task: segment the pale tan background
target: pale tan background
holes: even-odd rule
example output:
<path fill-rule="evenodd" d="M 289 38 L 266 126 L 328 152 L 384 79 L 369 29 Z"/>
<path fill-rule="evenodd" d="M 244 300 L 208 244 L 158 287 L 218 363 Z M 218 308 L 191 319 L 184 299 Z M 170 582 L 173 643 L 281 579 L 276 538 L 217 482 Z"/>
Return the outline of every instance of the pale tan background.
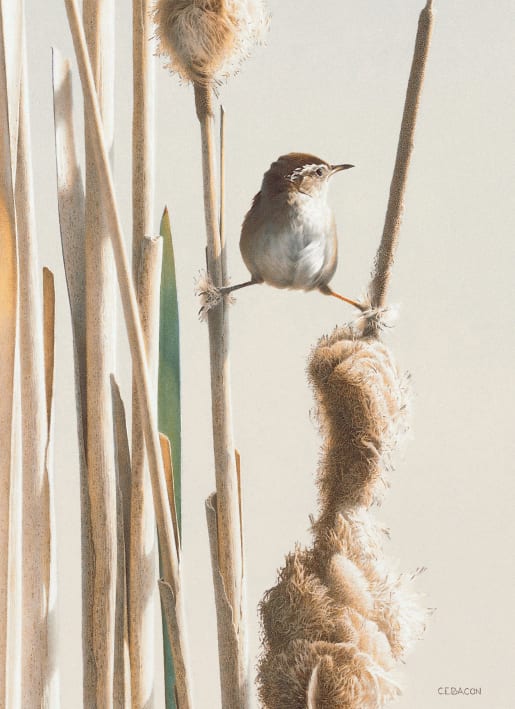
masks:
<path fill-rule="evenodd" d="M 418 583 L 437 613 L 405 668 L 407 687 L 398 709 L 515 709 L 514 658 L 514 442 L 514 325 L 515 59 L 515 3 L 511 0 L 435 0 L 437 18 L 408 192 L 406 212 L 391 294 L 403 313 L 397 328 L 387 337 L 402 367 L 412 371 L 414 396 L 413 435 L 379 516 L 391 527 L 392 539 L 386 550 L 404 568 L 429 567 Z M 364 288 L 382 227 L 418 13 L 423 0 L 274 0 L 269 47 L 259 51 L 223 92 L 228 124 L 228 223 L 230 271 L 234 281 L 247 277 L 237 249 L 240 222 L 269 162 L 289 150 L 311 151 L 333 162 L 354 162 L 357 168 L 334 179 L 331 196 L 340 230 L 342 258 L 333 285 L 356 298 Z M 256 606 L 264 590 L 274 583 L 276 569 L 297 540 L 308 544 L 308 514 L 316 512 L 314 477 L 320 440 L 308 413 L 313 403 L 305 378 L 306 355 L 319 336 L 353 315 L 346 306 L 314 294 L 285 293 L 258 286 L 240 295 L 232 313 L 233 373 L 236 440 L 243 458 L 247 544 L 248 595 L 253 657 L 257 649 Z M 198 136 L 190 91 L 159 68 L 156 223 L 165 202 L 171 210 L 178 270 L 182 340 L 184 443 L 184 560 L 197 707 L 218 708 L 216 633 L 203 502 L 214 486 L 210 439 L 210 414 L 206 326 L 197 321 L 192 279 L 205 260 Z M 60 251 L 56 205 L 52 127 L 50 45 L 72 54 L 62 2 L 28 0 L 31 92 L 38 217 L 42 260 L 55 271 L 57 290 L 56 480 L 60 586 L 60 654 L 63 707 L 81 706 L 79 497 L 69 315 Z M 128 232 L 130 155 L 130 2 L 118 2 L 116 184 Z M 439 685 L 482 687 L 482 697 L 438 697 Z M 120 377 L 127 393 L 129 365 L 122 337 L 119 357 Z M 159 680 L 156 706 L 163 706 Z"/>

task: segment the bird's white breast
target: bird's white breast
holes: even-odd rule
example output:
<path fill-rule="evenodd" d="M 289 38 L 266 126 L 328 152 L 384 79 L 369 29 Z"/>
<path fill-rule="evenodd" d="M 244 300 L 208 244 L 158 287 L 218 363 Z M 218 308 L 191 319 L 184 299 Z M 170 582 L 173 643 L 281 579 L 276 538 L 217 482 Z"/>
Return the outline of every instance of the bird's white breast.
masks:
<path fill-rule="evenodd" d="M 310 289 L 316 287 L 319 276 L 324 267 L 333 254 L 331 234 L 333 219 L 331 210 L 324 196 L 314 197 L 300 193 L 289 206 L 285 218 L 279 222 L 275 221 L 264 224 L 262 237 L 265 243 L 259 258 L 259 270 L 267 282 L 280 288 Z"/>

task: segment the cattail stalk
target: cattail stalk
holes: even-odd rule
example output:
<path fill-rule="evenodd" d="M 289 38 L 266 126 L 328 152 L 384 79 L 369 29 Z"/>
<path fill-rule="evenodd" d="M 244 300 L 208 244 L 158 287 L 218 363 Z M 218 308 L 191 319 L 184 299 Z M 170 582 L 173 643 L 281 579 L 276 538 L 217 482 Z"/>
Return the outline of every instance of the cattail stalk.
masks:
<path fill-rule="evenodd" d="M 128 618 L 128 568 L 130 532 L 130 509 L 131 463 L 124 404 L 115 377 L 111 374 L 111 382 L 116 470 L 117 500 L 117 583 L 114 666 L 114 709 L 128 709 L 132 706 L 131 699 L 131 679 Z"/>
<path fill-rule="evenodd" d="M 43 270 L 43 335 L 47 424 L 46 465 L 46 478 L 47 496 L 45 530 L 47 543 L 43 559 L 43 575 L 48 593 L 46 622 L 48 643 L 47 648 L 46 684 L 47 688 L 48 706 L 58 708 L 60 702 L 57 633 L 58 629 L 57 616 L 57 538 L 55 509 L 54 462 L 53 451 L 54 447 L 53 420 L 55 360 L 55 287 L 53 274 L 46 266 Z"/>
<path fill-rule="evenodd" d="M 268 17 L 262 0 L 241 0 L 229 3 L 213 3 L 209 0 L 157 0 L 154 15 L 160 55 L 167 57 L 167 67 L 194 85 L 196 113 L 200 123 L 208 274 L 216 290 L 225 283 L 225 250 L 223 246 L 223 205 L 218 209 L 216 197 L 215 145 L 213 127 L 213 101 L 214 87 L 236 71 L 255 44 L 260 42 L 268 26 Z M 212 573 L 221 575 L 231 618 L 230 622 L 218 614 L 218 636 L 222 699 L 223 709 L 241 709 L 247 706 L 247 661 L 243 571 L 242 530 L 233 438 L 230 392 L 229 327 L 226 305 L 223 300 L 207 312 L 210 350 L 211 388 L 214 457 L 217 497 L 217 543 L 219 552 L 213 559 L 218 567 Z M 224 178 L 221 174 L 221 189 L 223 202 Z"/>
<path fill-rule="evenodd" d="M 152 500 L 152 492 L 146 459 L 144 438 L 138 409 L 136 409 L 137 423 L 133 421 L 130 550 L 129 573 L 130 584 L 129 588 L 130 650 L 131 661 L 132 701 L 134 707 L 150 707 L 153 695 L 154 675 L 154 601 L 157 588 L 157 549 L 155 529 L 155 517 Z M 137 259 L 139 266 L 136 281 L 141 324 L 145 340 L 148 367 L 153 389 L 152 393 L 155 416 L 157 416 L 157 367 L 159 351 L 159 304 L 163 242 L 161 238 L 148 236 L 140 241 L 140 253 Z M 138 394 L 135 388 L 134 395 L 136 400 Z"/>
<path fill-rule="evenodd" d="M 19 271 L 20 359 L 22 435 L 23 497 L 23 551 L 22 678 L 21 697 L 23 706 L 34 706 L 42 700 L 46 706 L 58 706 L 58 697 L 50 695 L 49 676 L 49 652 L 48 619 L 50 544 L 49 511 L 50 507 L 47 462 L 48 425 L 45 383 L 43 325 L 43 307 L 37 253 L 28 113 L 28 97 L 26 51 L 23 47 L 23 68 L 20 97 L 16 184 L 15 188 Z"/>
<path fill-rule="evenodd" d="M 376 255 L 373 274 L 369 289 L 371 305 L 375 308 L 383 308 L 386 304 L 386 295 L 391 276 L 402 220 L 408 173 L 413 149 L 416 124 L 432 33 L 434 16 L 432 0 L 428 0 L 420 15 L 413 59 L 407 89 L 395 163 L 391 184 L 387 209 L 381 241 Z"/>
<path fill-rule="evenodd" d="M 177 674 L 177 690 L 181 709 L 189 709 L 191 705 L 191 693 L 189 681 L 189 668 L 181 580 L 170 510 L 168 505 L 166 483 L 160 451 L 160 444 L 152 401 L 152 389 L 147 369 L 144 340 L 139 317 L 138 306 L 132 282 L 114 193 L 114 189 L 107 151 L 104 143 L 101 117 L 85 42 L 84 31 L 79 17 L 75 0 L 66 0 L 66 8 L 79 68 L 85 103 L 91 117 L 88 127 L 94 148 L 95 161 L 102 183 L 105 210 L 110 226 L 110 230 L 125 321 L 133 364 L 138 384 L 138 398 L 144 430 L 160 544 L 163 552 L 163 574 L 165 585 L 172 593 L 174 602 L 167 605 L 170 623 L 170 633 L 175 666 L 184 668 L 182 672 Z"/>
<path fill-rule="evenodd" d="M 150 17 L 151 3 L 147 0 L 132 0 L 133 25 L 132 36 L 133 56 L 132 163 L 132 271 L 137 288 L 142 324 L 147 346 L 147 357 L 152 379 L 156 379 L 159 338 L 159 304 L 152 301 L 159 297 L 162 246 L 155 242 L 145 242 L 146 237 L 154 232 L 152 224 L 152 212 L 154 192 L 154 73 L 151 38 L 152 33 Z M 132 478 L 130 578 L 130 619 L 132 698 L 133 706 L 151 709 L 154 689 L 154 611 L 157 575 L 157 553 L 155 539 L 155 516 L 152 504 L 152 490 L 146 461 L 144 440 L 137 400 L 136 382 L 133 383 L 132 452 Z"/>
<path fill-rule="evenodd" d="M 247 660 L 245 634 L 245 610 L 243 602 L 243 559 L 241 540 L 241 525 L 237 476 L 234 450 L 230 390 L 229 339 L 229 324 L 226 304 L 222 301 L 219 306 L 208 311 L 208 323 L 210 348 L 212 416 L 217 502 L 218 563 L 229 605 L 232 610 L 232 623 L 228 625 L 218 616 L 219 657 L 222 686 L 222 704 L 225 709 L 241 709 L 247 706 L 248 699 L 247 682 Z M 221 288 L 224 284 L 223 259 L 216 199 L 212 96 L 213 90 L 210 85 L 205 86 L 197 83 L 195 87 L 195 103 L 201 131 L 205 220 L 207 237 L 207 251 L 208 273 L 215 287 Z M 234 645 L 233 638 L 234 633 L 238 642 Z"/>
<path fill-rule="evenodd" d="M 137 287 L 141 318 L 147 346 L 147 360 L 151 370 L 156 370 L 159 344 L 159 327 L 155 328 L 155 318 L 160 316 L 152 299 L 159 295 L 162 246 L 155 242 L 145 242 L 146 237 L 154 233 L 152 218 L 154 183 L 154 137 L 153 133 L 155 80 L 150 38 L 152 34 L 150 14 L 151 4 L 148 0 L 133 0 L 133 106 L 132 129 L 132 256 L 133 276 Z M 133 380 L 132 461 L 131 525 L 129 587 L 130 607 L 130 650 L 133 706 L 151 708 L 153 700 L 154 678 L 154 611 L 157 574 L 157 559 L 155 539 L 155 516 L 152 504 L 152 491 L 145 454 L 144 439 L 137 400 L 137 384 Z M 154 382 L 156 375 L 150 371 Z"/>
<path fill-rule="evenodd" d="M 7 703 L 7 684 L 14 679 L 10 670 L 12 658 L 8 657 L 8 638 L 11 621 L 8 611 L 9 567 L 11 562 L 9 545 L 11 521 L 11 493 L 13 482 L 13 421 L 15 352 L 17 333 L 17 263 L 13 176 L 13 159 L 16 153 L 11 150 L 13 127 L 10 117 L 8 94 L 9 78 L 6 59 L 9 23 L 4 21 L 4 13 L 0 11 L 0 121 L 3 128 L 0 134 L 0 203 L 2 207 L 2 227 L 0 231 L 0 314 L 0 390 L 3 394 L 0 398 L 0 544 L 3 552 L 0 556 L 0 704 Z"/>
<path fill-rule="evenodd" d="M 88 479 L 88 490 L 91 504 L 92 566 L 83 569 L 83 574 L 92 575 L 91 586 L 93 593 L 85 610 L 91 617 L 94 667 L 84 673 L 84 702 L 86 706 L 102 706 L 109 709 L 113 703 L 115 610 L 116 598 L 117 541 L 116 522 L 116 493 L 110 382 L 109 377 L 115 366 L 115 334 L 114 321 L 115 305 L 114 272 L 99 177 L 95 165 L 91 135 L 87 125 L 91 118 L 90 113 L 85 106 L 86 191 L 85 196 L 86 329 L 86 361 L 87 443 L 86 448 Z M 114 0 L 85 0 L 83 4 L 83 18 L 88 49 L 103 122 L 103 128 L 107 149 L 111 149 L 113 136 L 114 24 Z"/>
<path fill-rule="evenodd" d="M 52 57 L 57 187 L 58 207 L 63 257 L 71 316 L 74 354 L 75 391 L 80 480 L 81 534 L 81 557 L 83 569 L 91 569 L 93 562 L 91 519 L 91 508 L 88 487 L 86 456 L 86 343 L 85 320 L 86 297 L 85 292 L 85 212 L 83 183 L 76 152 L 73 119 L 72 79 L 69 62 L 64 60 L 60 52 L 54 48 Z M 82 657 L 84 677 L 94 677 L 92 619 L 88 609 L 91 605 L 93 576 L 83 572 L 82 577 Z"/>
<path fill-rule="evenodd" d="M 225 229 L 226 182 L 226 165 L 225 156 L 226 134 L 226 120 L 224 107 L 220 104 L 219 151 L 219 226 L 223 281 L 225 282 L 228 276 L 227 271 L 227 255 Z"/>

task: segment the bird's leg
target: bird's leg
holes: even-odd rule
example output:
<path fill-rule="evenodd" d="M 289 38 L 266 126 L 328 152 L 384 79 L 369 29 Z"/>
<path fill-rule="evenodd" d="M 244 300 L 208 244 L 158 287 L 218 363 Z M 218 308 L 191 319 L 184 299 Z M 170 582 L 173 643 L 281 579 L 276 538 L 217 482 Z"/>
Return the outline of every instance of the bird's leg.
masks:
<path fill-rule="evenodd" d="M 334 291 L 328 286 L 324 285 L 319 287 L 320 292 L 326 295 L 332 296 L 341 300 L 355 307 L 363 313 L 368 307 L 358 302 L 348 298 Z"/>
<path fill-rule="evenodd" d="M 249 281 L 234 285 L 222 287 L 218 289 L 221 294 L 225 295 L 237 290 L 256 284 L 260 283 L 260 281 L 253 279 L 249 280 Z"/>

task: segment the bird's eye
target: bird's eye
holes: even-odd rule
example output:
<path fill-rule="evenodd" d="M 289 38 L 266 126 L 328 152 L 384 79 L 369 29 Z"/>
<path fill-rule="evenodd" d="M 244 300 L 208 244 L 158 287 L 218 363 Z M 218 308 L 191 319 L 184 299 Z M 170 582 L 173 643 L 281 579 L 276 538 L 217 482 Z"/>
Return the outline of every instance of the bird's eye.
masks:
<path fill-rule="evenodd" d="M 316 169 L 316 172 L 317 176 L 322 177 L 324 173 L 323 169 L 320 167 Z"/>

